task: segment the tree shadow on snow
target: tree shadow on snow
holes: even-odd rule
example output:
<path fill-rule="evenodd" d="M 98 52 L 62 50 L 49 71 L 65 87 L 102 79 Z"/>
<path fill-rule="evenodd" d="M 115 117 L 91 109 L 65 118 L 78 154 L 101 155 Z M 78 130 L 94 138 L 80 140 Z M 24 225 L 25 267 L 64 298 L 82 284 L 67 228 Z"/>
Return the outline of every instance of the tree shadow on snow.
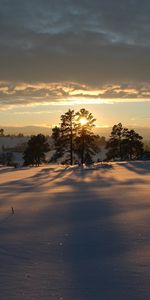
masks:
<path fill-rule="evenodd" d="M 88 182 L 84 181 L 85 174 L 84 170 L 80 175 L 80 181 L 76 181 L 77 177 L 66 179 L 61 183 L 60 182 L 56 183 L 56 187 L 62 185 L 68 185 L 74 189 L 70 202 L 67 193 L 61 194 L 60 201 L 65 204 L 62 212 L 63 218 L 68 225 L 68 229 L 69 233 L 63 245 L 63 255 L 64 263 L 67 267 L 68 275 L 64 282 L 65 288 L 60 288 L 62 295 L 62 299 L 95 300 L 105 299 L 114 300 L 132 300 L 145 299 L 138 291 L 138 287 L 134 278 L 125 264 L 122 257 L 129 251 L 130 245 L 127 237 L 123 236 L 123 232 L 121 228 L 118 227 L 114 220 L 114 216 L 118 213 L 117 207 L 114 207 L 112 201 L 102 193 L 99 195 L 92 190 L 93 186 L 93 182 Z M 108 183 L 106 179 L 101 180 L 100 186 L 109 188 L 110 186 L 114 184 L 114 179 L 112 182 Z"/>
<path fill-rule="evenodd" d="M 130 171 L 132 171 L 140 175 L 143 175 L 150 174 L 150 162 L 148 161 L 141 161 L 137 162 L 131 161 L 125 164 L 122 164 L 122 166 L 126 168 Z"/>
<path fill-rule="evenodd" d="M 144 293 L 144 289 L 139 290 L 137 278 L 131 273 L 130 266 L 126 266 L 124 258 L 130 249 L 132 242 L 127 234 L 125 237 L 123 230 L 114 219 L 118 212 L 119 208 L 115 205 L 110 197 L 105 195 L 105 191 L 115 185 L 136 184 L 137 180 L 120 182 L 113 177 L 104 177 L 102 172 L 98 170 L 91 171 L 80 169 L 69 170 L 65 173 L 60 171 L 57 175 L 49 179 L 49 174 L 46 169 L 29 179 L 16 182 L 16 188 L 13 182 L 9 184 L 9 188 L 14 188 L 14 192 L 24 193 L 36 190 L 41 179 L 44 179 L 43 183 L 53 180 L 53 188 L 55 191 L 52 200 L 53 205 L 48 205 L 39 211 L 31 220 L 25 224 L 19 223 L 19 229 L 17 224 L 12 228 L 6 228 L 6 233 L 10 236 L 17 232 L 16 242 L 21 237 L 15 256 L 9 261 L 8 273 L 12 275 L 18 270 L 18 276 L 27 270 L 30 270 L 33 263 L 33 274 L 36 278 L 35 285 L 30 286 L 30 278 L 25 279 L 25 284 L 20 282 L 15 276 L 7 278 L 7 284 L 13 288 L 19 289 L 27 288 L 26 299 L 31 299 L 31 288 L 32 290 L 32 298 L 37 299 L 52 300 L 56 299 L 77 300 L 140 300 L 148 300 Z M 1 248 L 2 254 L 14 253 L 13 246 L 5 248 Z M 7 297 L 7 291 L 3 288 L 1 294 L 2 298 L 11 300 L 16 298 L 11 297 Z M 3 188 L 8 189 L 8 182 Z M 62 176 L 68 172 L 68 176 Z"/>

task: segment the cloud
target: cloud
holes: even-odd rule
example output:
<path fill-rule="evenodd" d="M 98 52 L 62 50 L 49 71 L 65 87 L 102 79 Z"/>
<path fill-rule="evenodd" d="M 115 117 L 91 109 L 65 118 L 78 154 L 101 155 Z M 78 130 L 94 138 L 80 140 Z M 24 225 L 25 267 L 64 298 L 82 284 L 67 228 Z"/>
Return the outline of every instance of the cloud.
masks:
<path fill-rule="evenodd" d="M 2 81 L 0 84 L 0 109 L 3 110 L 10 108 L 21 106 L 48 105 L 50 104 L 53 105 L 92 104 L 110 103 L 121 102 L 133 102 L 150 101 L 150 86 L 144 83 L 139 85 L 134 86 L 129 84 L 115 85 L 110 84 L 108 85 L 103 85 L 95 87 L 89 85 L 73 82 L 47 83 L 43 82 L 35 83 L 30 83 L 21 82 L 23 83 Z"/>
<path fill-rule="evenodd" d="M 150 4 L 149 0 L 128 0 L 124 1 L 116 0 L 79 0 L 29 0 L 0 0 L 0 52 L 1 50 L 0 63 L 1 69 L 0 76 L 0 80 L 24 82 L 55 82 L 70 81 L 83 83 L 94 86 L 101 85 L 118 83 L 119 85 L 123 82 L 129 84 L 137 85 L 141 82 L 145 82 L 149 83 L 150 73 L 150 58 L 149 54 L 150 42 Z"/>

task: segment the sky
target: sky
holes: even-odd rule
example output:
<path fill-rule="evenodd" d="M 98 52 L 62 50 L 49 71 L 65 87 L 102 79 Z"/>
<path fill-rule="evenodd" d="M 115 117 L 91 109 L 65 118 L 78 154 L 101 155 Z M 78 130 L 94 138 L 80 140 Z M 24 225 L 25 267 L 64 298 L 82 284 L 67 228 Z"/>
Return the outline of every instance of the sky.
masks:
<path fill-rule="evenodd" d="M 126 126 L 150 127 L 150 6 L 150 0 L 39 0 L 0 0 L 0 126 L 24 126 L 31 125 L 50 126 L 59 125 L 60 115 L 70 108 L 76 111 L 83 107 L 91 111 L 97 120 L 95 124 L 99 127 L 108 127 L 121 122 Z"/>

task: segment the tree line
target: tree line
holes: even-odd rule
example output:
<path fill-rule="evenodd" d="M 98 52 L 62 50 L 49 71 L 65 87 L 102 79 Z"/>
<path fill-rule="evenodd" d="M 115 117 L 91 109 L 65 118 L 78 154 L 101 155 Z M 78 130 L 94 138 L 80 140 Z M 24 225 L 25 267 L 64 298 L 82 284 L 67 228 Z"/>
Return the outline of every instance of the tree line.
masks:
<path fill-rule="evenodd" d="M 13 134 L 5 134 L 5 132 L 3 128 L 0 128 L 0 137 L 15 137 L 20 138 L 24 137 L 24 134 L 23 133 Z"/>
<path fill-rule="evenodd" d="M 127 128 L 123 128 L 121 123 L 113 126 L 110 136 L 110 138 L 106 141 L 104 137 L 94 134 L 93 130 L 95 126 L 95 122 L 96 120 L 92 114 L 84 108 L 77 112 L 69 109 L 66 113 L 61 115 L 60 120 L 60 126 L 57 126 L 52 129 L 52 136 L 54 147 L 54 153 L 51 159 L 51 162 L 56 162 L 61 158 L 63 158 L 63 162 L 71 165 L 77 163 L 82 165 L 85 163 L 90 165 L 93 161 L 93 156 L 100 152 L 101 144 L 105 145 L 106 150 L 107 148 L 106 160 L 134 160 L 142 158 L 144 150 L 143 143 L 143 137 L 138 134 L 134 129 L 130 130 Z M 45 154 L 51 150 L 46 137 L 41 134 L 36 135 L 38 136 L 32 136 L 28 143 L 28 144 L 23 156 L 25 165 L 38 165 L 43 162 L 45 162 Z"/>

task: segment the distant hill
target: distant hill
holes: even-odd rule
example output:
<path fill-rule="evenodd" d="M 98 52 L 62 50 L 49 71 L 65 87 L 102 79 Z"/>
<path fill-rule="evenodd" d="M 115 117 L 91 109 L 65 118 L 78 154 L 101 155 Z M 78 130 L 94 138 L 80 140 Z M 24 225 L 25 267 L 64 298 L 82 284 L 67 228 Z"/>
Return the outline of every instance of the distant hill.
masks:
<path fill-rule="evenodd" d="M 21 133 L 26 136 L 35 135 L 40 133 L 43 134 L 47 135 L 51 135 L 51 130 L 52 132 L 51 128 L 47 127 L 37 126 L 33 126 L 17 127 L 12 127 L 0 126 L 0 128 L 3 128 L 4 129 L 4 133 L 7 135 L 8 134 L 12 135 L 16 135 L 20 133 Z"/>
<path fill-rule="evenodd" d="M 34 135 L 41 133 L 47 135 L 51 135 L 52 129 L 48 127 L 36 126 L 15 127 L 12 127 L 0 126 L 0 128 L 3 128 L 5 134 L 12 134 L 16 135 L 20 133 L 24 134 L 25 136 Z M 131 128 L 138 132 L 138 133 L 142 135 L 145 140 L 150 140 L 150 128 L 137 127 Z M 107 138 L 110 136 L 111 130 L 113 128 L 109 127 L 107 128 L 95 128 L 95 133 L 101 135 L 99 136 L 104 136 Z"/>

